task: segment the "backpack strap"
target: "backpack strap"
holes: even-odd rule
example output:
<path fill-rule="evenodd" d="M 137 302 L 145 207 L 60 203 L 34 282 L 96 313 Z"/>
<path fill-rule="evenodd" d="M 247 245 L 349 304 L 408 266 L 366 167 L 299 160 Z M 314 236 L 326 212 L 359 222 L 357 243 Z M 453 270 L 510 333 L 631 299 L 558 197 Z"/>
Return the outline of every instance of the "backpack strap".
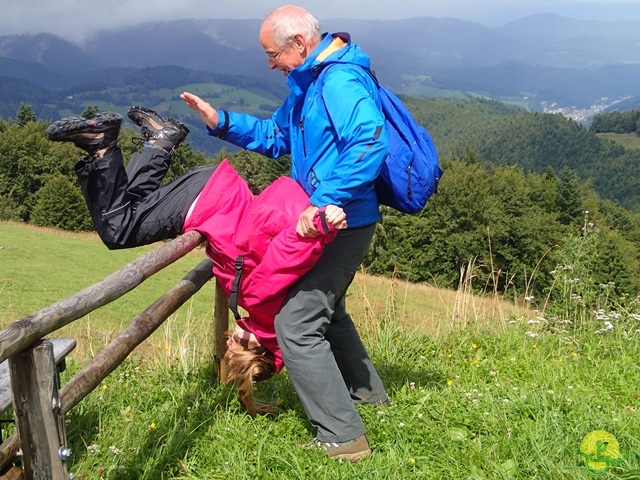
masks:
<path fill-rule="evenodd" d="M 230 297 L 229 308 L 233 313 L 236 320 L 239 320 L 241 317 L 238 310 L 238 301 L 239 289 L 242 277 L 242 272 L 244 261 L 244 256 L 240 255 L 236 259 L 234 263 L 234 279 L 231 288 L 230 293 Z"/>

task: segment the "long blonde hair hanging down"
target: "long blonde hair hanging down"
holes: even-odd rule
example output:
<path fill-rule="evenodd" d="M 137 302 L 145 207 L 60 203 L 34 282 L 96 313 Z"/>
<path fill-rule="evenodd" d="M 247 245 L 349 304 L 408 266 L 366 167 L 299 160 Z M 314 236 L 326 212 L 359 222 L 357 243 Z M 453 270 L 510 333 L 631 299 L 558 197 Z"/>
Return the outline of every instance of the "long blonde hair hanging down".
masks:
<path fill-rule="evenodd" d="M 275 374 L 275 361 L 272 353 L 262 347 L 259 349 L 227 349 L 223 359 L 224 367 L 226 375 L 223 379 L 225 385 L 235 381 L 237 388 L 237 394 L 240 401 L 245 407 L 248 413 L 253 417 L 259 414 L 272 414 L 277 413 L 278 407 L 255 400 L 252 395 L 254 382 L 267 380 Z M 226 332 L 227 338 L 231 338 L 233 332 Z"/>

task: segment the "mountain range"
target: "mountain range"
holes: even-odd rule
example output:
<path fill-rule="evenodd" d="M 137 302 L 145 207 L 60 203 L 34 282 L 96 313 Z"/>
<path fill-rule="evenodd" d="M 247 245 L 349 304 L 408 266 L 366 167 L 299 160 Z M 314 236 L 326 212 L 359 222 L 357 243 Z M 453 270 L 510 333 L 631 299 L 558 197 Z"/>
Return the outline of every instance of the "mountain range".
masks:
<path fill-rule="evenodd" d="M 419 97 L 438 96 L 485 97 L 520 105 L 531 110 L 542 110 L 550 105 L 588 109 L 597 104 L 611 104 L 624 98 L 633 109 L 640 94 L 640 20 L 604 21 L 574 19 L 552 14 L 536 14 L 497 27 L 451 18 L 420 17 L 403 20 L 369 20 L 335 19 L 323 21 L 323 28 L 329 31 L 348 31 L 372 58 L 372 66 L 381 82 L 399 93 Z M 39 104 L 50 92 L 69 97 L 99 84 L 106 85 L 137 69 L 170 65 L 197 72 L 256 78 L 280 99 L 287 93 L 280 73 L 268 71 L 266 58 L 257 40 L 260 23 L 258 19 L 194 19 L 149 23 L 118 29 L 98 30 L 79 45 L 50 34 L 0 35 L 0 92 L 0 103 L 10 102 L 12 108 L 17 100 Z"/>

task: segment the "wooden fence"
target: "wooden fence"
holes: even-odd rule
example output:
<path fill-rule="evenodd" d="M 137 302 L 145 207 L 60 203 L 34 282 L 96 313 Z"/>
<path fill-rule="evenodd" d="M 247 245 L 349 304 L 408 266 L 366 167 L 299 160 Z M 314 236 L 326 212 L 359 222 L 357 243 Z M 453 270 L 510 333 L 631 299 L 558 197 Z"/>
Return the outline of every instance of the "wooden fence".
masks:
<path fill-rule="evenodd" d="M 182 257 L 202 243 L 203 237 L 193 230 L 147 253 L 94 285 L 15 322 L 0 332 L 0 362 L 9 359 L 17 431 L 0 445 L 0 473 L 8 467 L 22 448 L 23 474 L 29 480 L 68 480 L 69 475 L 66 463 L 69 454 L 64 433 L 63 415 L 68 412 L 115 370 L 139 344 L 147 338 L 175 311 L 213 277 L 211 259 L 204 260 L 164 295 L 139 314 L 114 339 L 63 386 L 55 385 L 56 374 L 50 344 L 40 341 L 47 335 L 124 295 L 155 273 Z M 219 378 L 223 375 L 222 359 L 226 350 L 225 331 L 228 327 L 228 299 L 216 281 L 213 334 L 215 343 L 213 359 L 216 364 Z M 43 391 L 38 385 L 53 389 L 43 401 Z M 31 379 L 25 377 L 25 372 L 36 376 Z M 33 411 L 23 414 L 26 408 Z"/>

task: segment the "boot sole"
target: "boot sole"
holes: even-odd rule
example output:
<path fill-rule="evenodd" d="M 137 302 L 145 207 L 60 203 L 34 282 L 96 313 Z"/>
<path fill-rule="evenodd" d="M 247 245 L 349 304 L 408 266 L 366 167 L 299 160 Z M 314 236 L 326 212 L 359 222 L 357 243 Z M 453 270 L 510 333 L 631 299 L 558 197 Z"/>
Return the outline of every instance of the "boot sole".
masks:
<path fill-rule="evenodd" d="M 371 449 L 360 452 L 340 454 L 328 458 L 346 460 L 352 463 L 358 462 L 359 461 L 370 456 L 372 452 L 371 453 Z"/>
<path fill-rule="evenodd" d="M 109 112 L 100 116 L 98 122 L 94 119 L 87 119 L 80 117 L 70 117 L 59 120 L 51 124 L 47 130 L 48 138 L 53 141 L 69 139 L 73 138 L 73 135 L 77 133 L 102 133 L 113 127 L 114 124 L 121 122 L 122 118 L 120 115 L 114 112 Z"/>

